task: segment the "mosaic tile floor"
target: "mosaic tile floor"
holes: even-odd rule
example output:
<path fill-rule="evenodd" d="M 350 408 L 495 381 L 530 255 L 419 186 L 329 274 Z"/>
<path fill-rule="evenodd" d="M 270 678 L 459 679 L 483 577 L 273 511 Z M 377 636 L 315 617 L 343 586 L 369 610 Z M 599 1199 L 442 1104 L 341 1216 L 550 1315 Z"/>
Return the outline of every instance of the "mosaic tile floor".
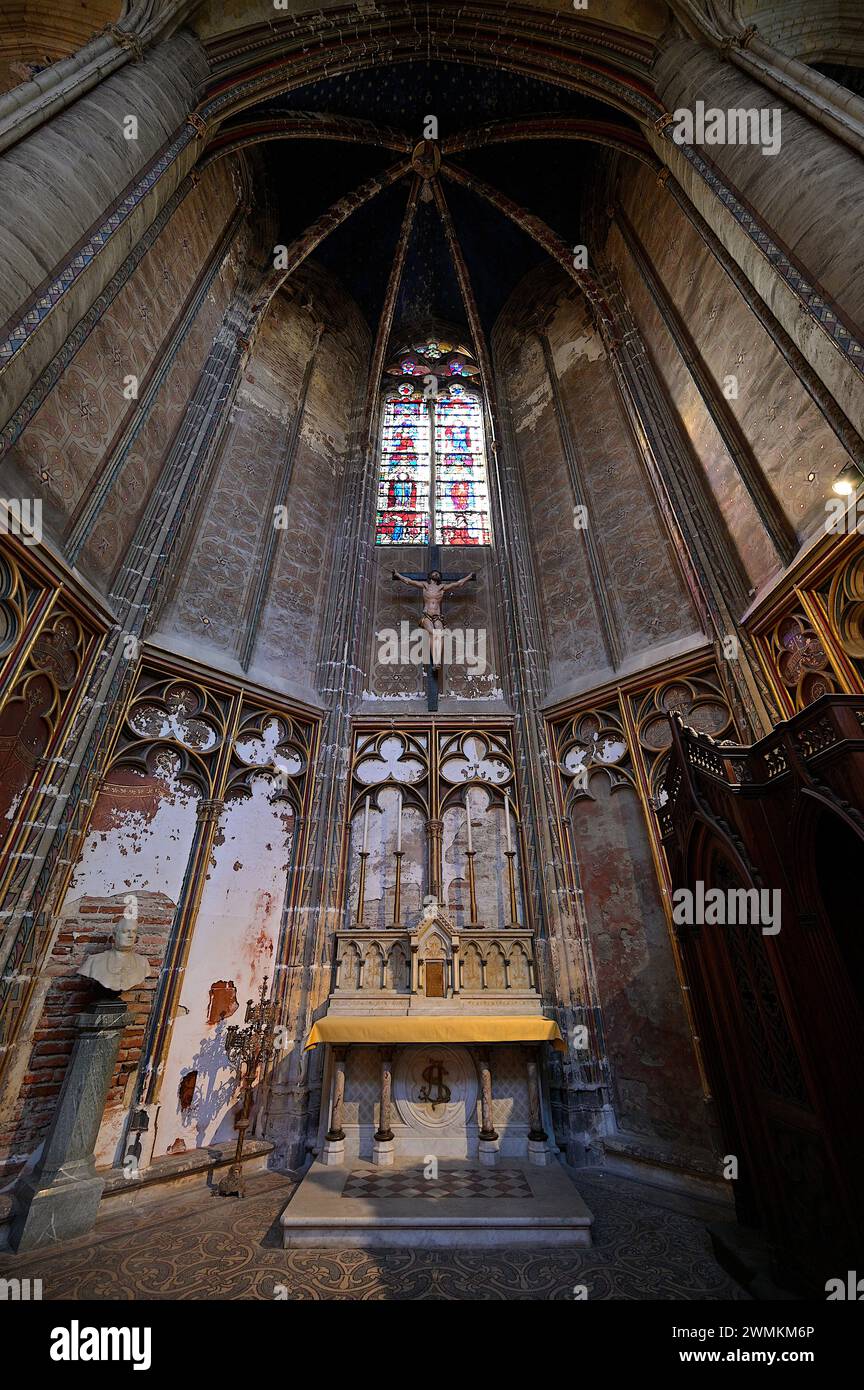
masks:
<path fill-rule="evenodd" d="M 283 1285 L 290 1300 L 571 1300 L 576 1285 L 586 1285 L 589 1299 L 746 1300 L 747 1296 L 714 1261 L 703 1221 L 682 1208 L 681 1200 L 630 1181 L 581 1170 L 577 1187 L 595 1215 L 593 1248 L 578 1252 L 417 1250 L 381 1252 L 282 1249 L 278 1219 L 296 1184 L 273 1172 L 251 1177 L 246 1200 L 222 1199 L 208 1192 L 183 1195 L 102 1219 L 93 1233 L 55 1249 L 17 1256 L 0 1253 L 0 1274 L 43 1279 L 43 1299 L 130 1300 L 273 1299 L 275 1284 Z"/>
<path fill-rule="evenodd" d="M 506 1198 L 531 1199 L 533 1194 L 523 1174 L 513 1169 L 480 1168 L 457 1172 L 448 1172 L 443 1166 L 434 1182 L 424 1182 L 422 1167 L 410 1171 L 360 1170 L 350 1173 L 341 1194 L 342 1198 L 393 1199 L 418 1197 L 430 1200 L 457 1198 L 501 1199 Z"/>

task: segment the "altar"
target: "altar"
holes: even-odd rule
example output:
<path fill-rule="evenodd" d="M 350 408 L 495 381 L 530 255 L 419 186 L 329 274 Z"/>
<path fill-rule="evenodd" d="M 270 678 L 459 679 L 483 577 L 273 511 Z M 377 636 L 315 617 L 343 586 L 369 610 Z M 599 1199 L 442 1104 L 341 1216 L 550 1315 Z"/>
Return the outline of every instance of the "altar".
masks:
<path fill-rule="evenodd" d="M 548 1126 L 537 1050 L 547 1043 L 564 1050 L 557 1024 L 544 1017 L 535 979 L 531 934 L 517 926 L 495 932 L 479 928 L 458 931 L 449 914 L 432 901 L 411 928 L 379 932 L 353 929 L 338 933 L 334 985 L 325 1015 L 311 1030 L 306 1047 L 327 1046 L 324 1085 L 330 1104 L 323 1107 L 319 1143 L 322 1162 L 332 1166 L 357 1157 L 385 1166 L 399 1158 L 471 1158 L 491 1167 L 500 1157 L 521 1158 L 541 1166 L 549 1161 Z"/>
<path fill-rule="evenodd" d="M 311 1027 L 306 1049 L 325 1048 L 324 1095 L 316 1158 L 281 1218 L 284 1248 L 501 1247 L 514 1246 L 583 1247 L 590 1245 L 592 1217 L 563 1166 L 555 1161 L 542 1082 L 541 1048 L 566 1049 L 556 1023 L 544 1016 L 536 987 L 530 934 L 520 929 L 459 931 L 447 913 L 432 902 L 413 927 L 380 933 L 355 929 L 338 934 L 334 987 L 324 1015 Z"/>

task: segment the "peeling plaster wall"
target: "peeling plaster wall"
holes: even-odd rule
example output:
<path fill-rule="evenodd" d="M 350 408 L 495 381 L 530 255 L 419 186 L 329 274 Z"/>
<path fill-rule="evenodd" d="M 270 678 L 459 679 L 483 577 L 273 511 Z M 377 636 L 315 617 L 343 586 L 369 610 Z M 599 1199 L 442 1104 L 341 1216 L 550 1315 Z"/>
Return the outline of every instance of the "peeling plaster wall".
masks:
<path fill-rule="evenodd" d="M 200 1147 L 234 1137 L 232 1110 L 235 1102 L 234 1074 L 225 1052 L 225 1031 L 231 1022 L 244 1026 L 246 1000 L 255 1000 L 266 976 L 272 981 L 294 839 L 294 813 L 270 777 L 258 775 L 252 779 L 250 795 L 228 801 L 222 813 L 198 912 L 163 1080 L 154 1157 Z M 212 1023 L 211 990 L 215 983 L 232 985 L 236 994 L 236 1011 Z M 181 1105 L 180 1089 L 185 1076 L 197 1072 L 189 1106 Z"/>
<path fill-rule="evenodd" d="M 137 952 L 148 957 L 151 970 L 140 988 L 124 996 L 134 1017 L 124 1032 L 97 1147 L 97 1163 L 107 1167 L 120 1160 L 119 1144 L 143 1041 L 145 1027 L 181 888 L 196 824 L 197 798 L 191 787 L 179 785 L 170 774 L 146 775 L 132 768 L 117 768 L 109 775 L 94 808 L 90 829 L 63 903 L 60 929 L 46 972 L 48 988 L 19 1099 L 0 1136 L 0 1155 L 5 1158 L 25 1157 L 43 1139 L 58 1096 L 74 1040 L 74 1018 L 94 995 L 93 986 L 76 972 L 87 955 L 110 948 L 114 930 L 132 894 L 137 908 L 139 933 Z"/>
<path fill-rule="evenodd" d="M 91 827 L 62 909 L 60 930 L 47 973 L 50 982 L 23 1085 L 14 1111 L 0 1135 L 0 1155 L 20 1161 L 44 1138 L 74 1043 L 74 1016 L 94 996 L 91 984 L 76 974 L 86 955 L 110 947 L 115 926 L 133 894 L 139 921 L 138 953 L 147 956 L 151 967 L 142 987 L 123 996 L 134 1016 L 123 1037 L 96 1148 L 97 1166 L 114 1166 L 122 1162 L 124 1125 L 132 1103 L 145 1032 L 178 904 L 196 826 L 197 795 L 166 772 L 147 776 L 129 767 L 114 771 L 97 801 Z M 228 800 L 220 821 L 200 901 L 164 1076 L 160 1108 L 154 1122 L 154 1157 L 230 1139 L 233 1134 L 234 1079 L 223 1044 L 229 1022 L 244 1023 L 246 1000 L 256 997 L 265 976 L 271 984 L 294 845 L 295 813 L 267 774 L 253 777 L 249 795 Z M 181 1105 L 181 1086 L 192 1071 L 193 1081 Z"/>
<path fill-rule="evenodd" d="M 673 200 L 642 167 L 623 176 L 620 200 L 656 272 L 721 393 L 728 376 L 737 377 L 737 395 L 726 398 L 768 483 L 799 537 L 822 527 L 833 478 L 849 462 L 845 451 L 773 342 L 705 244 Z M 614 222 L 605 248 L 618 273 L 650 355 L 687 432 L 724 517 L 728 531 L 754 587 L 764 584 L 779 568 L 777 557 L 725 446 L 695 384 L 663 321 Z"/>

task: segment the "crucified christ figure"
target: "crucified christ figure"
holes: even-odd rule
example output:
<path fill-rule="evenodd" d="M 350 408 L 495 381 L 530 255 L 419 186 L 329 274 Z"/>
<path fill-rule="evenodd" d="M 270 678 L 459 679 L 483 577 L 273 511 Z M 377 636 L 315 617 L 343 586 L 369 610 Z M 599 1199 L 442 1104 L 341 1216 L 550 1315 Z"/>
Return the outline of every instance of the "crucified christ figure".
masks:
<path fill-rule="evenodd" d="M 476 572 L 467 574 L 454 581 L 444 582 L 440 570 L 433 570 L 428 573 L 426 579 L 414 579 L 400 573 L 394 569 L 391 576 L 423 592 L 423 613 L 420 625 L 429 633 L 431 641 L 430 667 L 434 670 L 440 669 L 443 642 L 444 624 L 442 613 L 442 603 L 445 596 L 450 592 L 461 587 L 466 583 L 476 579 Z"/>

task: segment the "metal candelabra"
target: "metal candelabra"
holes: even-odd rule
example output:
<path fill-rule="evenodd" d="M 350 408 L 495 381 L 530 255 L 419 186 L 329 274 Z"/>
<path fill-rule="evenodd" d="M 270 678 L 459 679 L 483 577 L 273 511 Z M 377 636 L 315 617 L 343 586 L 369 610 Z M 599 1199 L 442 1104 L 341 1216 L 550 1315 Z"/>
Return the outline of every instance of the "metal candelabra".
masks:
<path fill-rule="evenodd" d="M 232 1025 L 226 1030 L 225 1051 L 237 1072 L 238 1084 L 242 1094 L 242 1102 L 236 1125 L 238 1136 L 233 1162 L 218 1185 L 219 1195 L 245 1197 L 245 1182 L 242 1170 L 242 1158 L 246 1131 L 249 1125 L 254 1085 L 257 1077 L 262 1076 L 273 1054 L 276 1017 L 276 1004 L 266 999 L 268 980 L 265 976 L 260 989 L 258 1002 L 247 1000 L 245 1019 L 246 1026 Z"/>

